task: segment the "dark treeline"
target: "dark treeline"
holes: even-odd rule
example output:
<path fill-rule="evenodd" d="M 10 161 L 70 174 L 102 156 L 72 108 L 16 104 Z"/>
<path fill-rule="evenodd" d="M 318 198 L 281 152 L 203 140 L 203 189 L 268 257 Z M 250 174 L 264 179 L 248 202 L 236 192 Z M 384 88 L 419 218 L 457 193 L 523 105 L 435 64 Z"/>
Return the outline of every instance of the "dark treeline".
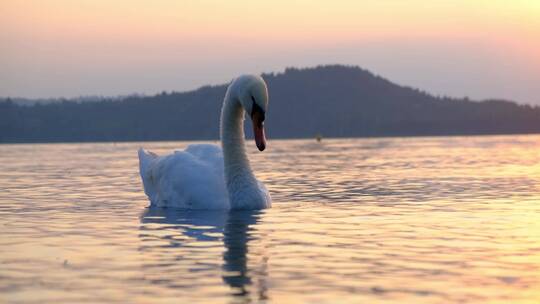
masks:
<path fill-rule="evenodd" d="M 415 89 L 399 86 L 360 68 L 341 66 L 324 66 L 308 69 L 287 69 L 284 73 L 263 75 L 269 86 L 270 102 L 266 125 L 268 138 L 289 138 L 312 137 L 319 133 L 326 137 L 390 136 L 540 133 L 540 108 L 499 100 L 476 102 L 463 99 L 436 97 Z M 219 118 L 221 104 L 227 85 L 203 87 L 194 91 L 182 93 L 164 93 L 148 97 L 136 96 L 92 102 L 79 102 L 68 101 L 28 106 L 16 104 L 8 99 L 0 102 L 0 142 L 47 142 L 102 141 L 175 140 L 217 139 L 219 135 Z"/>

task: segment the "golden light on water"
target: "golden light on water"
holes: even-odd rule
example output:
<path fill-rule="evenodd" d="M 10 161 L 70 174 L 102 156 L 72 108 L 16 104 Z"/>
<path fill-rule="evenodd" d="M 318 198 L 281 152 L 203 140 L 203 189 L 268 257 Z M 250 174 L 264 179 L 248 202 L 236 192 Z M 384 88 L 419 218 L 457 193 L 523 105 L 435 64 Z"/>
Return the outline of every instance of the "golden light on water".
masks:
<path fill-rule="evenodd" d="M 167 302 L 196 298 L 202 302 L 237 300 L 287 302 L 384 301 L 419 303 L 445 302 L 537 303 L 540 298 L 540 211 L 538 203 L 540 196 L 540 135 L 510 135 L 504 136 L 347 139 L 271 140 L 265 153 L 256 153 L 253 142 L 247 146 L 254 170 L 272 194 L 274 204 L 271 209 L 249 213 L 177 212 L 165 209 L 144 209 L 148 204 L 139 180 L 135 152 L 141 143 L 40 144 L 0 145 L 0 174 L 5 190 L 0 192 L 0 235 L 2 275 L 12 288 L 5 288 L 3 295 L 7 300 L 51 302 L 60 298 L 75 302 L 99 299 L 104 302 L 127 301 L 136 303 Z M 143 145 L 160 154 L 183 148 L 190 142 L 152 142 Z"/>

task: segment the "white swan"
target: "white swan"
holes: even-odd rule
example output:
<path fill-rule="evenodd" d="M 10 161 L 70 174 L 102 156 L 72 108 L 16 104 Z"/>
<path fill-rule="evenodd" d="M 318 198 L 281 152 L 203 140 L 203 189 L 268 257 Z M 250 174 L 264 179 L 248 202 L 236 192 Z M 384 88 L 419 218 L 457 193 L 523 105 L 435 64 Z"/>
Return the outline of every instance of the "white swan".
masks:
<path fill-rule="evenodd" d="M 250 114 L 252 120 L 255 140 L 257 146 L 260 151 L 265 150 L 266 142 L 263 124 L 268 103 L 268 96 L 267 87 L 262 77 L 251 75 L 245 75 L 237 78 L 230 84 L 226 92 L 221 112 L 220 131 L 222 149 L 215 145 L 207 144 L 190 145 L 183 151 L 176 151 L 172 154 L 164 156 L 158 156 L 154 153 L 139 149 L 139 166 L 145 192 L 152 204 L 156 206 L 192 209 L 259 209 L 271 207 L 271 198 L 264 185 L 255 178 L 245 151 L 244 132 L 244 111 Z"/>

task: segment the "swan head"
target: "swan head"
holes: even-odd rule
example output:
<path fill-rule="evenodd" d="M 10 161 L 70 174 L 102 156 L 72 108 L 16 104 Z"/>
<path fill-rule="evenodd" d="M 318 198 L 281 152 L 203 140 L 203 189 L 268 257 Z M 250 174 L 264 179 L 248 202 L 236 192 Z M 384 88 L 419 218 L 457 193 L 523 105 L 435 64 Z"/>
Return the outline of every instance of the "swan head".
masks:
<path fill-rule="evenodd" d="M 238 88 L 238 98 L 245 111 L 251 118 L 253 126 L 253 131 L 257 148 L 261 151 L 265 150 L 266 144 L 264 125 L 265 116 L 268 105 L 268 92 L 266 83 L 260 76 L 252 75 L 244 75 L 236 79 L 241 84 Z"/>

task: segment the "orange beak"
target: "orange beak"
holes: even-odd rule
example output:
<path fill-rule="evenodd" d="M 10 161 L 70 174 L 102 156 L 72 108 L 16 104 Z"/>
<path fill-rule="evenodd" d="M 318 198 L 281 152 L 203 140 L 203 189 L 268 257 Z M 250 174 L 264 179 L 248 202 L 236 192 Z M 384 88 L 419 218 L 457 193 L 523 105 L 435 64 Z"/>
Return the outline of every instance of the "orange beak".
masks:
<path fill-rule="evenodd" d="M 266 141 L 264 127 L 264 112 L 258 111 L 253 111 L 251 116 L 253 127 L 253 131 L 257 148 L 261 151 L 265 150 L 266 145 Z"/>

